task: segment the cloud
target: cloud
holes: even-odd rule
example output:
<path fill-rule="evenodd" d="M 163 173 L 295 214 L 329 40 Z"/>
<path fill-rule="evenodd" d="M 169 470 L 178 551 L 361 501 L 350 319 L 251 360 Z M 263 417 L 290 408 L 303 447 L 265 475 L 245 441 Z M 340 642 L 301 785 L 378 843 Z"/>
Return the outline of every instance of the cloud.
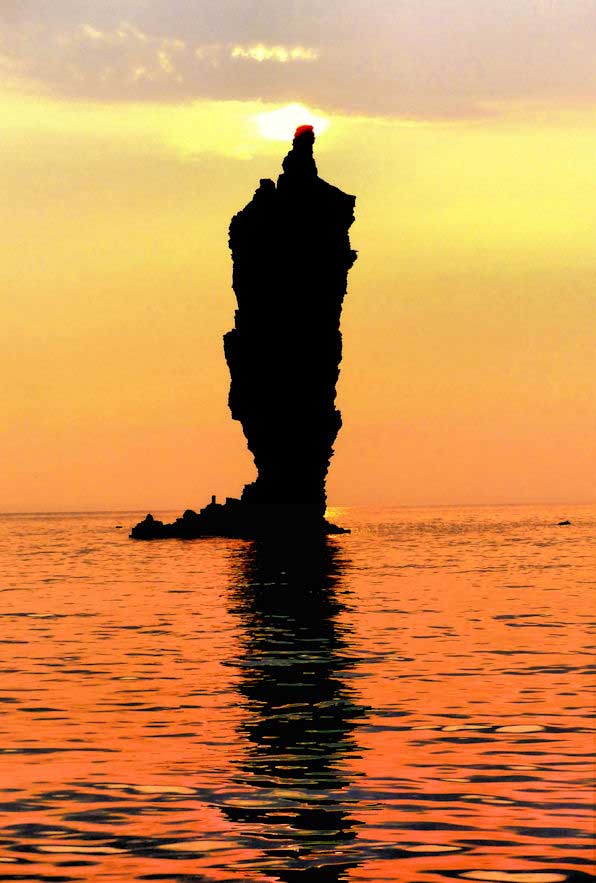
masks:
<path fill-rule="evenodd" d="M 138 0 L 114 0 L 99 4 L 94 0 L 3 0 L 1 52 L 7 64 L 52 93 L 97 101 L 184 101 L 189 99 L 299 101 L 344 112 L 420 118 L 474 116 L 485 112 L 487 103 L 524 100 L 564 103 L 596 101 L 596 54 L 593 49 L 596 26 L 596 7 L 593 0 L 570 0 L 547 4 L 540 0 L 417 0 L 326 0 L 225 0 L 169 1 L 167 5 Z"/>
<path fill-rule="evenodd" d="M 313 61 L 318 58 L 318 54 L 316 50 L 309 48 L 305 48 L 301 46 L 289 47 L 279 45 L 275 46 L 267 46 L 260 43 L 252 46 L 246 46 L 237 45 L 233 47 L 230 54 L 232 58 L 249 59 L 256 62 L 271 61 L 281 63 L 285 63 L 295 61 Z"/>
<path fill-rule="evenodd" d="M 81 26 L 79 34 L 75 33 L 64 38 L 66 42 L 70 42 L 78 37 L 83 39 L 115 45 L 123 44 L 129 41 L 143 44 L 156 45 L 178 50 L 186 50 L 186 44 L 183 39 L 150 35 L 144 32 L 134 25 L 127 21 L 121 21 L 117 28 L 113 30 L 101 30 L 86 23 Z"/>

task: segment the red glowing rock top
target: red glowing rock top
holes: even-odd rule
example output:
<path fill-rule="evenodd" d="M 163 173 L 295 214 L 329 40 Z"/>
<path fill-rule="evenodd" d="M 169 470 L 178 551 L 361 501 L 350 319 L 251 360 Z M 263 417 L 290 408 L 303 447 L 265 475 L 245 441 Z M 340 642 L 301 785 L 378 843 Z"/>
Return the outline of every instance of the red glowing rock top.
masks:
<path fill-rule="evenodd" d="M 312 125 L 300 125 L 296 130 L 294 135 L 294 139 L 299 137 L 308 133 L 312 135 L 314 140 L 314 129 Z"/>

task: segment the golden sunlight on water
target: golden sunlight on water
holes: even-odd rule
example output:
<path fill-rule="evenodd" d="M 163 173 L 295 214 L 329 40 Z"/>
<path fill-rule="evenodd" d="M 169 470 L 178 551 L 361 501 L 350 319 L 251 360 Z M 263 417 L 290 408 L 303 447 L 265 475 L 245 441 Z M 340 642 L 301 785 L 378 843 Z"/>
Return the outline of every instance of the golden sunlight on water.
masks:
<path fill-rule="evenodd" d="M 260 545 L 226 540 L 138 543 L 126 539 L 136 514 L 0 517 L 2 683 L 0 690 L 1 726 L 0 880 L 343 881 L 412 881 L 430 883 L 455 879 L 509 883 L 568 883 L 590 879 L 590 762 L 595 721 L 587 687 L 592 671 L 595 507 L 501 507 L 428 509 L 341 509 L 333 516 L 354 531 L 313 547 Z"/>

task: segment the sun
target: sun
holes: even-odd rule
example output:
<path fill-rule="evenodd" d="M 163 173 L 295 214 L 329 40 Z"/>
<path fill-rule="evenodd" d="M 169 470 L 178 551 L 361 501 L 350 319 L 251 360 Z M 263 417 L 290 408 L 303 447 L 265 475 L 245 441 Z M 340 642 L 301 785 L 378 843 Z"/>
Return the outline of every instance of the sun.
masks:
<path fill-rule="evenodd" d="M 286 141 L 291 140 L 297 127 L 304 125 L 310 125 L 314 127 L 315 135 L 319 136 L 331 125 L 329 120 L 312 112 L 305 106 L 296 103 L 285 106 L 273 111 L 258 114 L 253 118 L 261 135 L 265 138 L 272 140 Z"/>

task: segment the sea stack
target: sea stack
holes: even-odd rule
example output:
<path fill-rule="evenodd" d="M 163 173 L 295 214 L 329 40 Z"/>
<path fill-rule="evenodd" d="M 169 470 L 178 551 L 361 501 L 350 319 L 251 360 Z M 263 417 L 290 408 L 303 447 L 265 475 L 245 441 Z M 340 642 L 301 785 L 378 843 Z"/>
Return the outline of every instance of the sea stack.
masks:
<path fill-rule="evenodd" d="M 315 533 L 343 532 L 323 519 L 326 506 L 326 478 L 342 416 L 334 404 L 342 352 L 340 316 L 347 285 L 347 275 L 357 256 L 350 246 L 348 231 L 354 220 L 355 198 L 319 178 L 313 154 L 314 132 L 311 126 L 298 127 L 278 180 L 262 179 L 251 201 L 231 220 L 229 241 L 233 262 L 233 287 L 237 301 L 234 328 L 224 336 L 224 350 L 231 377 L 229 404 L 233 419 L 240 421 L 257 469 L 257 480 L 246 485 L 239 501 L 228 498 L 222 506 L 213 501 L 197 513 L 190 510 L 170 526 L 149 518 L 135 527 L 130 536 L 141 539 L 165 536 L 204 536 L 211 535 L 255 537 L 289 531 Z"/>

